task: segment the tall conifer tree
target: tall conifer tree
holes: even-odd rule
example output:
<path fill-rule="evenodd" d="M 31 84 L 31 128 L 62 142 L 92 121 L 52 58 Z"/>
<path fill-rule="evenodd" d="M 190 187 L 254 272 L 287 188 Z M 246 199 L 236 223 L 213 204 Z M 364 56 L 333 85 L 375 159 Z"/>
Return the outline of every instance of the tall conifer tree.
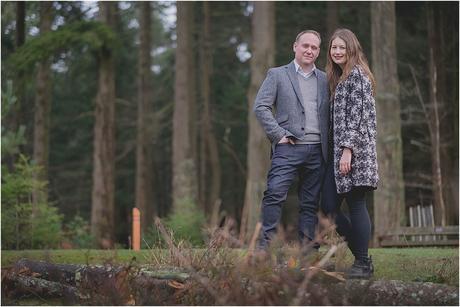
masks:
<path fill-rule="evenodd" d="M 380 182 L 378 188 L 374 194 L 374 210 L 375 237 L 382 235 L 389 230 L 399 227 L 404 220 L 405 212 L 404 187 L 402 160 L 402 147 L 399 90 L 399 84 L 397 68 L 395 2 L 371 2 L 372 54 L 372 69 L 377 83 L 376 94 L 377 129 L 377 146 Z"/>
<path fill-rule="evenodd" d="M 249 138 L 248 136 L 247 172 L 245 196 L 244 206 L 241 225 L 241 239 L 249 239 L 253 233 L 260 216 L 263 193 L 266 187 L 266 177 L 268 169 L 270 156 L 270 146 L 264 131 L 258 122 L 253 111 L 253 104 L 259 88 L 263 81 L 269 68 L 274 66 L 275 44 L 275 2 L 259 2 L 254 2 L 254 9 L 252 19 L 252 56 L 250 62 L 251 79 L 247 95 L 248 108 Z"/>
<path fill-rule="evenodd" d="M 115 80 L 113 51 L 103 47 L 100 51 L 98 59 L 99 65 L 99 73 L 98 90 L 96 99 L 94 135 L 93 170 L 92 208 L 91 213 L 91 232 L 96 240 L 99 247 L 107 248 L 113 246 L 114 238 L 114 215 L 115 205 L 114 201 L 115 179 L 115 100 Z M 117 2 L 101 1 L 99 5 L 100 20 L 115 31 L 115 17 L 117 9 Z"/>

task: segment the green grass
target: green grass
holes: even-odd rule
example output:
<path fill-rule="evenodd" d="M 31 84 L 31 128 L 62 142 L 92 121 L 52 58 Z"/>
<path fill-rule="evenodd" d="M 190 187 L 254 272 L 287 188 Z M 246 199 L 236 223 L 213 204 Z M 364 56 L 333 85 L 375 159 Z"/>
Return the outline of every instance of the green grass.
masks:
<path fill-rule="evenodd" d="M 121 264 L 128 263 L 135 257 L 137 263 L 144 264 L 148 263 L 150 251 L 148 250 L 142 250 L 138 252 L 130 250 L 118 249 L 120 250 L 85 250 L 24 250 L 20 251 L 2 250 L 1 253 L 1 266 L 3 267 L 11 265 L 18 260 L 22 258 L 47 261 L 52 263 L 75 264 L 101 264 L 106 263 Z"/>
<path fill-rule="evenodd" d="M 370 249 L 369 254 L 372 256 L 375 268 L 374 278 L 378 279 L 411 281 L 427 281 L 446 284 L 459 287 L 459 248 L 379 248 L 377 249 Z M 22 258 L 41 260 L 57 263 L 94 264 L 100 264 L 107 263 L 118 264 L 129 263 L 135 256 L 137 264 L 145 264 L 154 263 L 150 250 L 144 250 L 137 252 L 130 250 L 40 250 L 8 251 L 1 251 L 1 264 L 2 268 L 10 265 Z M 349 265 L 352 263 L 352 257 L 348 250 L 343 260 L 344 264 Z M 164 250 L 159 253 L 167 258 L 168 251 Z M 197 254 L 201 251 L 197 249 Z"/>
<path fill-rule="evenodd" d="M 458 287 L 459 283 L 459 248 L 399 248 L 390 249 L 371 249 L 369 254 L 373 255 L 375 266 L 375 278 L 411 281 L 427 281 L 439 283 L 443 283 Z"/>

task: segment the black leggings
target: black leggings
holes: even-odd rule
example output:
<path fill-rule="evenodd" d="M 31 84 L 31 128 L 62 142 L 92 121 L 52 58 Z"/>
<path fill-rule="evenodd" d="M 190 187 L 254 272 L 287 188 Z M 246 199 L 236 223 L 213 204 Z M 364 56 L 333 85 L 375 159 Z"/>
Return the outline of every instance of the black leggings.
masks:
<path fill-rule="evenodd" d="M 337 226 L 337 231 L 339 235 L 343 236 L 348 243 L 350 249 L 354 256 L 358 260 L 364 260 L 368 255 L 368 244 L 370 239 L 371 229 L 371 224 L 369 214 L 367 209 L 365 195 L 369 188 L 365 187 L 354 187 L 350 192 L 342 194 L 337 194 L 333 170 L 333 163 L 328 163 L 322 191 L 321 204 L 321 208 L 324 214 L 334 219 Z M 340 207 L 344 199 L 345 199 L 349 208 L 350 215 L 348 216 L 343 213 Z"/>

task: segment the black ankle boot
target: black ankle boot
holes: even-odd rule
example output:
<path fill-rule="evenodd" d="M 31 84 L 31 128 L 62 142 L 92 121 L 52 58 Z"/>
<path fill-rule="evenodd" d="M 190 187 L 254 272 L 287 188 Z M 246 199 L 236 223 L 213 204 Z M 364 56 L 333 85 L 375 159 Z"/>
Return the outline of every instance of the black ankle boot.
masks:
<path fill-rule="evenodd" d="M 349 279 L 369 279 L 373 276 L 374 268 L 372 261 L 372 258 L 369 256 L 362 260 L 355 259 L 355 260 L 352 266 L 346 273 L 346 278 Z"/>

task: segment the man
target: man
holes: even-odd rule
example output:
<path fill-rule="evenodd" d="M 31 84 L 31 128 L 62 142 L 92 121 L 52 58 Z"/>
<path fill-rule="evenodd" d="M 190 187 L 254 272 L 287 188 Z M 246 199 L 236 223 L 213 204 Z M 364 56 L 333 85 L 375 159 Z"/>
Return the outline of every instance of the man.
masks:
<path fill-rule="evenodd" d="M 269 69 L 267 76 L 258 92 L 254 105 L 254 111 L 272 145 L 272 159 L 267 181 L 267 186 L 262 203 L 262 231 L 258 244 L 259 249 L 266 249 L 275 232 L 281 216 L 281 205 L 286 199 L 288 191 L 295 178 L 299 175 L 299 239 L 304 245 L 314 240 L 319 197 L 327 158 L 329 119 L 329 102 L 326 74 L 322 71 L 317 69 L 314 64 L 320 52 L 321 37 L 317 31 L 307 30 L 298 34 L 293 45 L 295 59 L 288 65 Z M 314 244 L 314 248 L 319 248 L 319 244 Z"/>

